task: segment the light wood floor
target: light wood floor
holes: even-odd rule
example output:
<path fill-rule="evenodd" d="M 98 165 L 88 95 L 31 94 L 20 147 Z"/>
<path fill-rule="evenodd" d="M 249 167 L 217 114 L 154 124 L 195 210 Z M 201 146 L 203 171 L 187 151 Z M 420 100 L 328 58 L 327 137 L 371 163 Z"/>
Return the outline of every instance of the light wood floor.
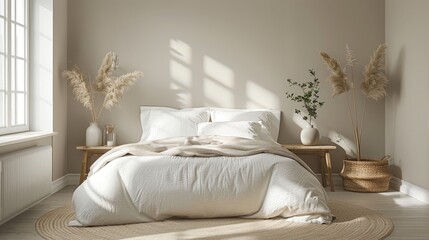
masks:
<path fill-rule="evenodd" d="M 429 205 L 423 203 L 402 193 L 393 191 L 384 193 L 354 193 L 336 189 L 337 191 L 332 193 L 328 192 L 329 197 L 333 199 L 356 204 L 369 208 L 382 213 L 394 222 L 395 228 L 393 232 L 387 239 L 393 240 L 398 239 L 417 240 L 415 239 L 429 240 Z M 43 201 L 10 221 L 0 226 L 0 239 L 17 239 L 21 240 L 30 239 L 41 239 L 34 229 L 34 224 L 37 218 L 47 212 L 63 205 L 71 200 L 72 194 L 76 186 L 68 186 Z"/>

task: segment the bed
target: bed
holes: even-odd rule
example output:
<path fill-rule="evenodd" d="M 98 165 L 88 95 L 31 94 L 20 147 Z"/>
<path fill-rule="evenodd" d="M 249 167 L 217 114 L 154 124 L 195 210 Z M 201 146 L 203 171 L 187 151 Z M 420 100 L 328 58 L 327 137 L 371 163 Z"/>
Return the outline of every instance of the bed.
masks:
<path fill-rule="evenodd" d="M 195 108 L 179 110 L 168 108 L 142 106 L 140 115 L 143 132 L 140 142 L 116 147 L 102 156 L 91 166 L 88 179 L 79 186 L 74 193 L 72 200 L 76 218 L 70 222 L 69 226 L 96 226 L 158 221 L 174 218 L 212 218 L 223 217 L 268 218 L 282 217 L 292 221 L 325 224 L 331 223 L 333 217 L 327 205 L 327 195 L 312 171 L 302 160 L 276 142 L 278 136 L 280 112 L 275 110 L 257 110 L 210 108 Z"/>

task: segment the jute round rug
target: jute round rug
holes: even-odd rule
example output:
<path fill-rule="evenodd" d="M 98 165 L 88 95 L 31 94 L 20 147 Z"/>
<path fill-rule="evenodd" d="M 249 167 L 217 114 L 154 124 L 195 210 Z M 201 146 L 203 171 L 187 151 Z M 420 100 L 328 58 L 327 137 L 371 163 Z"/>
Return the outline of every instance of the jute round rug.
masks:
<path fill-rule="evenodd" d="M 369 209 L 355 205 L 338 201 L 330 201 L 329 205 L 332 212 L 336 217 L 335 221 L 329 225 L 310 224 L 289 222 L 283 219 L 271 219 L 267 220 L 257 219 L 224 218 L 218 219 L 200 219 L 196 220 L 180 219 L 168 220 L 159 222 L 96 227 L 68 227 L 67 225 L 74 217 L 73 209 L 69 206 L 62 207 L 45 214 L 36 221 L 36 230 L 44 239 L 59 239 L 63 240 L 80 239 L 192 239 L 305 239 L 313 240 L 318 239 L 383 239 L 393 231 L 393 223 L 387 218 Z"/>

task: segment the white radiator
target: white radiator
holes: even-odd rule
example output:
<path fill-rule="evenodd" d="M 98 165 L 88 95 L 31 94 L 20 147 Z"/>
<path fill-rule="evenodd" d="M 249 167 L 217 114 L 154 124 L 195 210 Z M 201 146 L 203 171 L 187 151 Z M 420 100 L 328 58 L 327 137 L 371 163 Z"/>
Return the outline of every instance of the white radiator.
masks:
<path fill-rule="evenodd" d="M 1 178 L 0 182 L 1 198 L 0 202 L 1 208 L 1 216 L 0 220 L 6 220 L 16 215 L 28 207 L 37 202 L 51 193 L 52 173 L 52 146 L 38 146 L 2 155 L 0 156 Z"/>

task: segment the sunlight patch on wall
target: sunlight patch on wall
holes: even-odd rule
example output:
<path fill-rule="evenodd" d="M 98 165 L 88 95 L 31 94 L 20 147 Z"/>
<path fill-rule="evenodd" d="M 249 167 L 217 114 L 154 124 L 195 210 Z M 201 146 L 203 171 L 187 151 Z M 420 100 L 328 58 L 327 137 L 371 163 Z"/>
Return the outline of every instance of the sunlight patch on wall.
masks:
<path fill-rule="evenodd" d="M 39 59 L 38 57 L 39 66 L 37 70 L 38 74 L 38 78 L 42 87 L 39 87 L 38 95 L 40 100 L 40 111 L 42 112 L 42 116 L 49 112 L 52 107 L 52 96 L 53 94 L 51 89 L 53 84 L 52 80 L 53 78 L 53 41 L 52 36 L 53 32 L 52 29 L 53 13 L 48 9 L 40 5 L 39 10 L 39 19 L 40 25 L 38 37 L 38 49 L 40 50 Z"/>
<path fill-rule="evenodd" d="M 205 103 L 208 105 L 212 105 L 214 104 L 220 107 L 228 107 L 233 108 L 235 103 L 234 94 L 235 79 L 234 72 L 230 68 L 208 56 L 204 56 L 203 63 L 203 69 L 206 76 L 203 81 L 204 89 L 204 96 L 209 100 Z"/>
<path fill-rule="evenodd" d="M 39 39 L 39 47 L 44 53 L 40 55 L 39 62 L 40 66 L 47 71 L 52 72 L 53 53 L 52 46 L 53 38 L 52 40 L 53 32 L 53 28 L 51 27 L 53 23 L 53 12 L 49 9 L 43 6 L 39 6 L 39 16 L 38 14 L 40 24 L 38 37 Z"/>
<path fill-rule="evenodd" d="M 334 143 L 338 144 L 346 153 L 347 155 L 348 156 L 352 158 L 356 158 L 356 148 L 354 143 L 355 142 L 334 131 L 330 131 L 328 134 L 329 139 Z"/>
<path fill-rule="evenodd" d="M 206 102 L 206 105 L 211 106 L 215 105 L 221 107 L 234 108 L 234 95 L 230 88 L 228 88 L 221 84 L 209 78 L 204 78 L 204 96 L 210 101 Z"/>
<path fill-rule="evenodd" d="M 204 63 L 203 67 L 204 69 L 204 73 L 211 78 L 228 88 L 231 89 L 234 87 L 235 80 L 234 73 L 230 68 L 212 58 L 205 56 L 204 59 Z"/>
<path fill-rule="evenodd" d="M 30 28 L 29 54 L 30 58 L 29 65 L 30 72 L 29 73 L 31 77 L 29 87 L 29 91 L 34 93 L 29 96 L 29 106 L 32 111 L 30 111 L 30 129 L 37 131 L 52 131 L 53 127 L 53 42 L 53 1 L 49 0 L 34 0 L 30 6 L 29 12 L 31 12 L 29 21 L 32 23 L 32 28 Z"/>
<path fill-rule="evenodd" d="M 178 102 L 180 107 L 184 108 L 189 107 L 191 107 L 192 101 L 192 96 L 190 92 L 181 86 L 173 82 L 169 84 L 169 86 L 171 90 L 173 90 L 177 98 L 177 102 Z"/>
<path fill-rule="evenodd" d="M 303 129 L 304 128 L 309 127 L 309 123 L 303 119 L 301 115 L 297 114 L 294 113 L 293 116 L 293 122 L 298 126 Z M 318 128 L 317 121 L 316 123 L 314 119 L 312 119 L 312 125 L 316 128 Z"/>
<path fill-rule="evenodd" d="M 175 80 L 176 83 L 184 88 L 188 88 L 188 89 L 192 87 L 192 74 L 190 68 L 174 60 L 170 60 L 170 77 Z"/>
<path fill-rule="evenodd" d="M 252 81 L 247 81 L 246 84 L 246 95 L 247 97 L 246 108 L 265 108 L 278 109 L 280 106 L 280 101 L 278 96 L 265 88 L 262 86 Z"/>
<path fill-rule="evenodd" d="M 191 92 L 192 86 L 192 72 L 190 68 L 190 64 L 192 63 L 192 50 L 190 46 L 184 42 L 179 40 L 170 39 L 170 53 L 171 57 L 169 70 L 172 81 L 169 86 L 176 94 L 178 103 L 179 102 L 182 107 L 188 107 L 192 105 L 192 96 Z"/>
<path fill-rule="evenodd" d="M 172 39 L 170 39 L 170 52 L 172 56 L 174 59 L 179 60 L 186 64 L 190 65 L 192 62 L 192 48 L 186 43 L 180 40 Z"/>

